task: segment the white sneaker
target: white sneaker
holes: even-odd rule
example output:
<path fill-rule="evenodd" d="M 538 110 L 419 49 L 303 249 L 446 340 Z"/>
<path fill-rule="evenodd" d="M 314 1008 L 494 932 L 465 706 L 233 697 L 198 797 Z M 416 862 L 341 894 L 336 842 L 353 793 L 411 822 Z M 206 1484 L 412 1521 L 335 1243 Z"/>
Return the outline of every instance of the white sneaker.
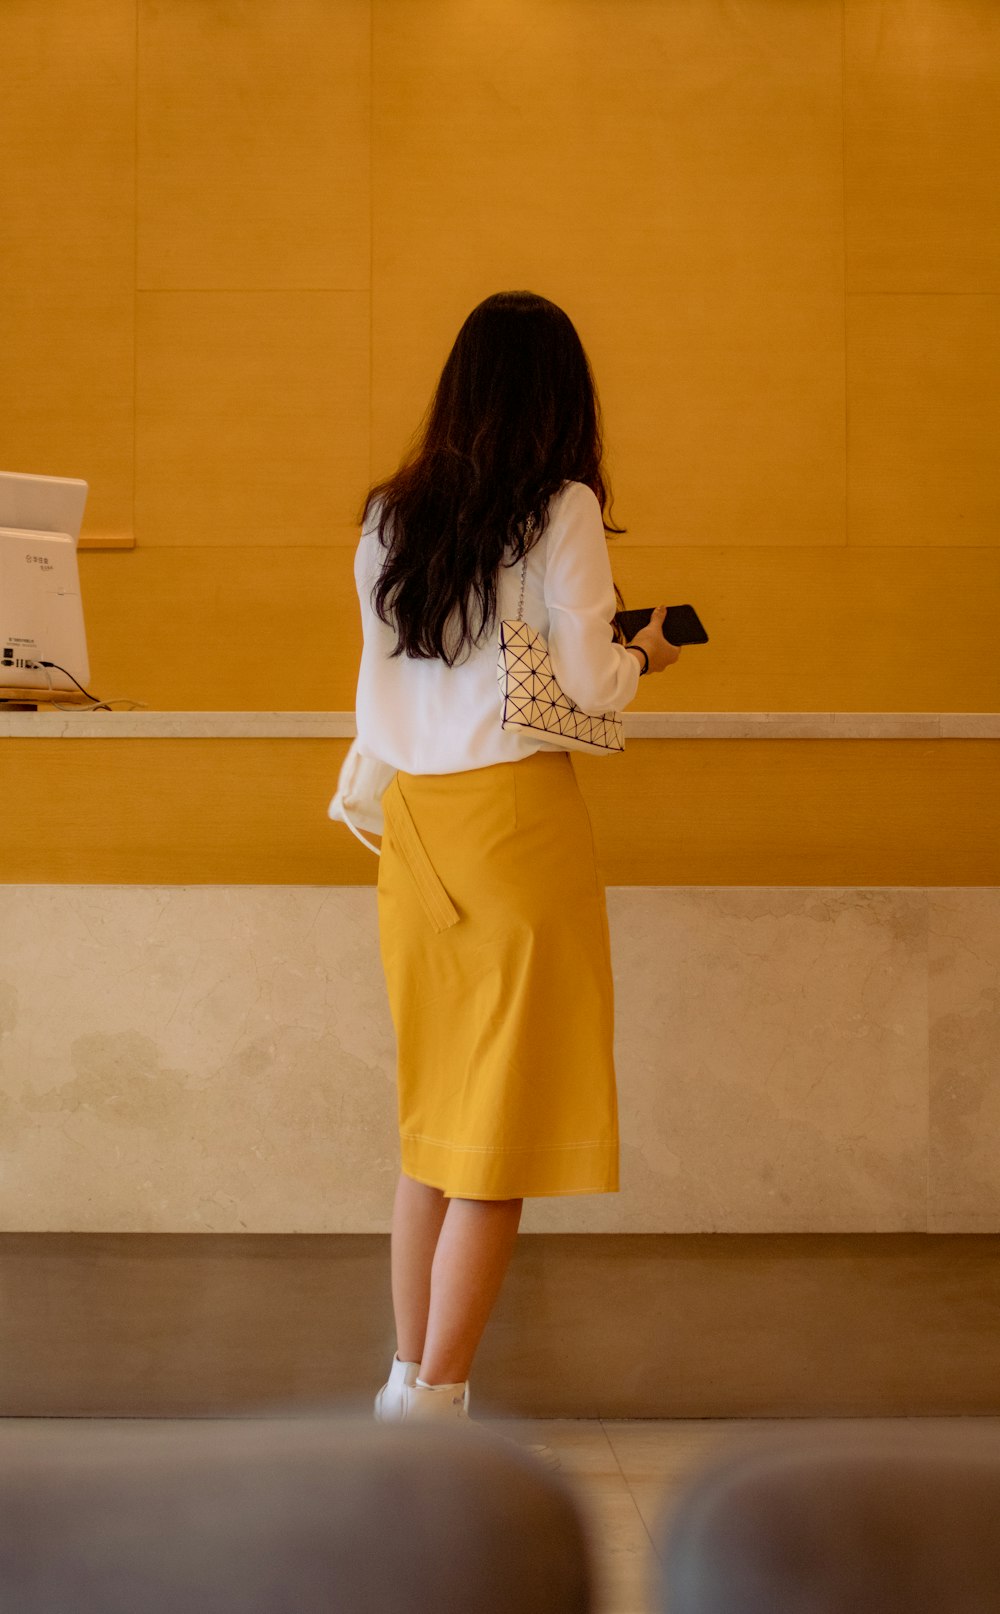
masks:
<path fill-rule="evenodd" d="M 416 1383 L 414 1374 L 414 1383 L 404 1382 L 400 1389 L 399 1404 L 399 1421 L 462 1421 L 472 1423 L 468 1416 L 469 1398 L 469 1382 L 427 1387 Z"/>
<path fill-rule="evenodd" d="M 404 1362 L 394 1353 L 389 1379 L 380 1389 L 374 1400 L 374 1416 L 377 1421 L 398 1421 L 401 1415 L 401 1392 L 404 1384 L 413 1384 L 419 1373 L 420 1362 Z"/>

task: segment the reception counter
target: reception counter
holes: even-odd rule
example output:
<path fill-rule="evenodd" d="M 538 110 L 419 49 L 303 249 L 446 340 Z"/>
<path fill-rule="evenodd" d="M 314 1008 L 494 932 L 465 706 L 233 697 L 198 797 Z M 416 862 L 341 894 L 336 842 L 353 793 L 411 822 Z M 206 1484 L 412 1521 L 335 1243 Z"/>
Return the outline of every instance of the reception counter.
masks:
<path fill-rule="evenodd" d="M 668 713 L 625 714 L 626 753 L 608 758 L 574 754 L 606 877 L 615 980 L 622 1184 L 619 1194 L 528 1201 L 524 1232 L 999 1231 L 1000 877 L 998 713 Z M 387 1232 L 398 1164 L 393 1036 L 378 951 L 374 854 L 325 814 L 354 725 L 353 712 L 74 712 L 0 713 L 10 805 L 3 874 L 0 1009 L 5 1068 L 0 1217 L 7 1230 Z"/>

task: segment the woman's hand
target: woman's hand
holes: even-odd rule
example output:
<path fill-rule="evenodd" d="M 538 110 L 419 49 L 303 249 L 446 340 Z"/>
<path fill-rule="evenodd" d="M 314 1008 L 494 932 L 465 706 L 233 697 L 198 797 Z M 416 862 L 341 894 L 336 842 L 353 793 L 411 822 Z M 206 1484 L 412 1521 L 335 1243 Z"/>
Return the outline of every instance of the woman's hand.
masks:
<path fill-rule="evenodd" d="M 648 624 L 636 634 L 628 643 L 640 646 L 645 650 L 648 656 L 650 671 L 660 671 L 676 662 L 679 658 L 682 647 L 672 645 L 663 637 L 662 628 L 667 606 L 658 606 L 654 610 Z"/>

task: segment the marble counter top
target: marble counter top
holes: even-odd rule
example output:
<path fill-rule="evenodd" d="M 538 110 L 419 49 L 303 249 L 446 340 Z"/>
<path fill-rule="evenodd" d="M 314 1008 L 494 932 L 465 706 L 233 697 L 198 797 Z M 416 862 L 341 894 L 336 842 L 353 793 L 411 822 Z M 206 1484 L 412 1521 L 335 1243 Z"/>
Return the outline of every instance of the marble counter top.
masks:
<path fill-rule="evenodd" d="M 625 739 L 839 738 L 905 739 L 918 738 L 1000 739 L 1000 712 L 764 712 L 760 713 L 655 711 L 624 713 Z M 4 711 L 0 706 L 0 737 L 77 738 L 354 738 L 355 714 L 347 711 L 92 711 L 81 707 L 74 710 Z"/>

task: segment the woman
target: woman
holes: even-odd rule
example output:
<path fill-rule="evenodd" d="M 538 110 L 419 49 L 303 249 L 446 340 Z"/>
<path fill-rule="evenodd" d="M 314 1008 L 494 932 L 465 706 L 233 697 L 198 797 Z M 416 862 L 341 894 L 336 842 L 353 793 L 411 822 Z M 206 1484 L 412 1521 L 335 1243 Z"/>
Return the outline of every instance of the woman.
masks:
<path fill-rule="evenodd" d="M 384 821 L 377 894 L 381 953 L 397 1043 L 401 1164 L 392 1221 L 391 1266 L 397 1345 L 389 1380 L 376 1397 L 377 1419 L 468 1419 L 470 1366 L 510 1260 L 525 1196 L 617 1192 L 619 1140 L 613 1046 L 613 989 L 605 891 L 571 753 L 502 724 L 497 669 L 499 620 L 521 616 L 546 637 L 556 681 L 585 713 L 619 710 L 631 703 L 643 672 L 663 670 L 681 654 L 662 637 L 663 606 L 626 647 L 613 615 L 624 603 L 613 580 L 606 546 L 600 412 L 588 360 L 571 320 L 552 302 L 524 291 L 487 297 L 467 318 L 445 363 L 419 444 L 406 465 L 366 495 L 355 570 L 365 636 L 355 705 L 359 746 L 399 770 L 382 798 Z"/>

